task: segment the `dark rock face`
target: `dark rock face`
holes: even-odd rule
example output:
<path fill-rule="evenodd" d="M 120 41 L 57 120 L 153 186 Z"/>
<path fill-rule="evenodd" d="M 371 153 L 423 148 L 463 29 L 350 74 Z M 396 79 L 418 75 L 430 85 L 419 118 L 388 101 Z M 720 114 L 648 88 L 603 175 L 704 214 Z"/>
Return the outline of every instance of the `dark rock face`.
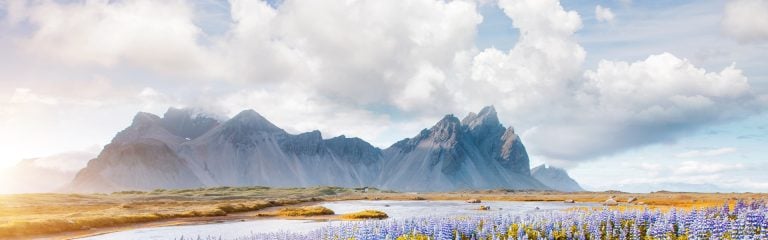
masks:
<path fill-rule="evenodd" d="M 502 143 L 499 154 L 494 157 L 506 168 L 510 170 L 526 174 L 531 174 L 530 171 L 529 159 L 525 148 L 519 138 L 515 133 L 513 128 L 509 127 L 502 136 Z"/>
<path fill-rule="evenodd" d="M 495 109 L 491 106 L 482 109 L 479 114 L 470 113 L 462 122 L 473 137 L 476 145 L 481 152 L 489 153 L 491 158 L 495 159 L 504 167 L 508 170 L 528 175 L 530 174 L 530 169 L 528 156 L 525 148 L 519 138 L 515 133 L 513 127 L 505 128 L 499 123 Z"/>
<path fill-rule="evenodd" d="M 345 161 L 355 164 L 363 164 L 367 165 L 376 164 L 382 157 L 381 150 L 373 146 L 359 138 L 346 138 L 344 135 L 336 137 L 324 141 L 325 145 L 332 154 L 343 157 Z"/>
<path fill-rule="evenodd" d="M 253 110 L 247 110 L 224 122 L 184 109 L 170 109 L 162 118 L 148 113 L 137 113 L 132 125 L 119 133 L 97 158 L 92 160 L 85 169 L 81 170 L 70 186 L 73 191 L 106 191 L 134 189 L 177 188 L 219 186 L 242 186 L 259 185 L 281 187 L 301 187 L 323 185 L 354 187 L 372 186 L 401 191 L 439 191 L 500 188 L 517 189 L 548 189 L 531 176 L 527 154 L 521 141 L 512 128 L 506 128 L 501 125 L 493 107 L 485 107 L 477 114 L 471 113 L 461 121 L 453 115 L 447 115 L 433 127 L 422 131 L 414 137 L 400 141 L 385 150 L 381 150 L 358 138 L 336 137 L 324 140 L 319 130 L 295 135 L 287 133 Z"/>

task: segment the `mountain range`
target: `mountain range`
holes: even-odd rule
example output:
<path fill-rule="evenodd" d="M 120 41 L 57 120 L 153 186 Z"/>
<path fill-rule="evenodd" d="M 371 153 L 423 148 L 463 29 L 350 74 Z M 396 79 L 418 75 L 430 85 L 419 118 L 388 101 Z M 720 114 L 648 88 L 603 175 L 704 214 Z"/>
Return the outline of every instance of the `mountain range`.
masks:
<path fill-rule="evenodd" d="M 379 149 L 361 139 L 342 136 L 324 139 L 319 131 L 291 134 L 278 127 L 253 110 L 246 110 L 227 120 L 222 120 L 185 109 L 170 108 L 162 117 L 148 113 L 138 113 L 129 127 L 117 134 L 109 144 L 76 175 L 66 190 L 84 192 L 104 192 L 122 190 L 149 190 L 161 188 L 185 188 L 227 186 L 305 187 L 323 185 L 347 187 L 362 187 L 367 186 L 399 191 L 450 191 L 468 189 L 562 189 L 548 184 L 558 183 L 538 180 L 531 174 L 528 155 L 521 140 L 512 127 L 502 126 L 493 107 L 489 106 L 476 113 L 471 113 L 461 120 L 449 113 L 432 127 L 423 130 L 414 137 L 402 140 L 385 149 Z M 565 189 L 573 190 L 569 184 Z"/>

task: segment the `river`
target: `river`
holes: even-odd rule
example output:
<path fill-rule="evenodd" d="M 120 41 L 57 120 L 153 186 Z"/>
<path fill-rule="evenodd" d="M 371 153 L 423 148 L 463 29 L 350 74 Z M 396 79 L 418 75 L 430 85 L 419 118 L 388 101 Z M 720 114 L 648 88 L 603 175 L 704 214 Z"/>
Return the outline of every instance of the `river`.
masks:
<path fill-rule="evenodd" d="M 538 212 L 560 210 L 577 206 L 597 206 L 593 204 L 582 203 L 572 204 L 557 202 L 527 202 L 493 201 L 476 204 L 471 204 L 460 201 L 340 201 L 322 203 L 321 205 L 333 210 L 336 214 L 344 214 L 369 209 L 380 210 L 386 212 L 390 218 L 395 220 L 426 216 L 446 217 L 491 214 L 525 214 L 533 212 Z M 200 236 L 212 236 L 230 239 L 246 236 L 256 233 L 264 233 L 285 231 L 296 232 L 306 232 L 319 229 L 335 221 L 293 220 L 269 219 L 258 219 L 254 220 L 188 225 L 142 228 L 111 233 L 84 238 L 90 240 L 125 240 L 144 239 L 151 240 L 189 238 L 195 239 Z M 489 211 L 481 211 L 477 210 L 481 204 L 492 207 Z"/>

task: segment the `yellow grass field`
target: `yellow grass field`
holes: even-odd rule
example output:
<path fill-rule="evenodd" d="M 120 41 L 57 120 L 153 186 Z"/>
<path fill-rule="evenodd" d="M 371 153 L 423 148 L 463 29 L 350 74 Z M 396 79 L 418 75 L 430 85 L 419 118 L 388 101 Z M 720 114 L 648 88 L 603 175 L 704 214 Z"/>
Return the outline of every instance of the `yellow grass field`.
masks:
<path fill-rule="evenodd" d="M 172 190 L 157 190 L 148 192 L 130 191 L 107 194 L 34 194 L 0 195 L 0 238 L 24 238 L 32 236 L 58 236 L 62 234 L 76 232 L 87 233 L 115 227 L 130 227 L 138 224 L 186 219 L 202 220 L 229 217 L 248 218 L 294 216 L 310 216 L 301 212 L 313 213 L 313 215 L 334 214 L 318 208 L 288 208 L 282 213 L 273 214 L 275 206 L 281 208 L 293 205 L 310 205 L 326 201 L 357 200 L 455 200 L 480 199 L 484 201 L 563 201 L 569 199 L 578 202 L 602 202 L 612 195 L 620 204 L 616 209 L 641 208 L 655 208 L 664 210 L 673 207 L 689 209 L 694 207 L 721 206 L 724 202 L 739 199 L 767 199 L 768 195 L 747 193 L 737 194 L 718 194 L 661 192 L 646 194 L 635 194 L 616 192 L 587 192 L 571 193 L 494 190 L 484 191 L 471 191 L 444 193 L 401 193 L 381 191 L 374 189 L 364 192 L 360 189 L 354 189 L 331 187 L 293 188 L 244 187 L 240 188 L 221 187 L 217 188 Z M 628 204 L 624 202 L 631 197 L 635 197 L 645 205 Z M 352 216 L 336 216 L 340 219 L 358 219 Z M 292 216 L 290 209 L 296 210 Z M 244 213 L 255 213 L 240 216 Z"/>

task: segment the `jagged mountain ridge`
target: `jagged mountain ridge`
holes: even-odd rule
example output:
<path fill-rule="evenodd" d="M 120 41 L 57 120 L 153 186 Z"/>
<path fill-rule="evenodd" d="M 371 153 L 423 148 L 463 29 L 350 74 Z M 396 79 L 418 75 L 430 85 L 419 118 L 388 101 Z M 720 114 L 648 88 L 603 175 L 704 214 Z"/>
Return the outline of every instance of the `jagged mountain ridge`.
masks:
<path fill-rule="evenodd" d="M 528 157 L 523 144 L 512 128 L 505 128 L 500 123 L 494 108 L 490 105 L 477 114 L 471 113 L 461 121 L 453 115 L 447 115 L 430 129 L 424 129 L 415 137 L 402 140 L 383 150 L 375 147 L 361 139 L 342 136 L 324 139 L 319 131 L 291 135 L 253 110 L 246 110 L 225 121 L 194 114 L 189 110 L 171 109 L 162 117 L 147 113 L 139 113 L 134 117 L 132 125 L 120 132 L 88 166 L 79 172 L 70 185 L 70 190 L 79 191 L 149 190 L 159 188 L 179 188 L 225 186 L 244 186 L 303 187 L 325 185 L 348 187 L 370 186 L 401 191 L 440 191 L 501 188 L 516 189 L 549 189 L 531 176 Z"/>
<path fill-rule="evenodd" d="M 382 188 L 412 191 L 422 191 L 426 189 L 434 191 L 447 191 L 461 189 L 488 189 L 499 188 L 522 189 L 543 189 L 547 187 L 530 177 L 529 161 L 524 148 L 512 128 L 506 129 L 499 122 L 493 107 L 486 107 L 478 114 L 471 113 L 462 121 L 452 115 L 447 115 L 430 129 L 426 129 L 413 138 L 403 140 L 384 150 L 385 160 L 382 173 L 378 181 Z M 513 152 L 521 152 L 517 154 L 508 154 Z"/>

